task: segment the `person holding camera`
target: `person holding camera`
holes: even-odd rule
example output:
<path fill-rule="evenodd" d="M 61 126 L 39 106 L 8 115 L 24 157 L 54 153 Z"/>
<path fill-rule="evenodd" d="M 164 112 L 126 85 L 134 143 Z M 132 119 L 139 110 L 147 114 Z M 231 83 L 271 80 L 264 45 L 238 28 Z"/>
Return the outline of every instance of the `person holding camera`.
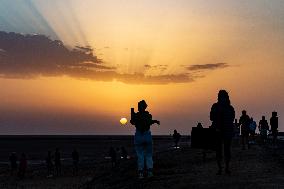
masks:
<path fill-rule="evenodd" d="M 144 178 L 144 170 L 145 164 L 143 163 L 146 163 L 147 174 L 148 178 L 153 176 L 153 172 L 152 145 L 152 138 L 150 128 L 151 125 L 156 123 L 160 125 L 160 121 L 152 119 L 152 115 L 147 111 L 146 110 L 147 106 L 146 102 L 143 100 L 139 102 L 138 103 L 138 112 L 136 113 L 134 112 L 134 108 L 131 108 L 131 118 L 130 123 L 136 127 L 136 130 L 134 139 L 135 149 L 137 156 L 138 160 L 137 165 L 138 163 L 138 170 L 139 178 Z"/>

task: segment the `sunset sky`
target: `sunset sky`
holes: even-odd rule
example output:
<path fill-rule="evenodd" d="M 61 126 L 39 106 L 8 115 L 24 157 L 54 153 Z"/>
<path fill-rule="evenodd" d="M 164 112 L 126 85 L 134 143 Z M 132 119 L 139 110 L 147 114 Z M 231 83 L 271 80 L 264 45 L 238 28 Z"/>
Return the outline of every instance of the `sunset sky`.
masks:
<path fill-rule="evenodd" d="M 70 0 L 0 0 L 0 134 L 134 134 L 134 129 L 132 125 L 121 126 L 119 122 L 121 117 L 130 118 L 130 107 L 137 109 L 137 102 L 144 98 L 148 104 L 148 109 L 156 119 L 161 120 L 161 125 L 152 127 L 153 134 L 170 134 L 176 129 L 183 134 L 189 134 L 192 126 L 196 126 L 199 121 L 206 127 L 210 126 L 209 114 L 211 106 L 217 100 L 217 94 L 220 89 L 226 89 L 229 93 L 238 119 L 243 108 L 258 122 L 263 114 L 269 119 L 272 111 L 278 111 L 280 131 L 284 131 L 284 84 L 284 4 L 282 0 L 238 0 L 218 0 L 214 1 L 202 0 Z"/>

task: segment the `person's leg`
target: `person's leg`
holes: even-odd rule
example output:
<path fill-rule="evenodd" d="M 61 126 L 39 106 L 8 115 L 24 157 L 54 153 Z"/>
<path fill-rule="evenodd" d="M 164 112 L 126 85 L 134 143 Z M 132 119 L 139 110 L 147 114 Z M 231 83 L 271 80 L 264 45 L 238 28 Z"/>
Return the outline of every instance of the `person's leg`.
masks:
<path fill-rule="evenodd" d="M 153 169 L 153 165 L 152 150 L 152 143 L 147 143 L 146 148 L 145 152 L 146 151 L 145 157 L 146 155 L 146 163 L 147 169 Z"/>
<path fill-rule="evenodd" d="M 143 176 L 144 164 L 144 149 L 142 137 L 140 134 L 135 134 L 135 149 L 137 156 L 137 164 L 138 168 L 139 176 Z"/>
<path fill-rule="evenodd" d="M 153 176 L 153 160 L 152 156 L 153 152 L 152 141 L 152 137 L 150 132 L 148 132 L 145 137 L 146 141 L 145 141 L 146 146 L 145 151 L 146 165 L 148 173 L 148 176 Z"/>
<path fill-rule="evenodd" d="M 231 143 L 232 139 L 230 138 L 225 138 L 224 141 L 224 147 L 225 163 L 226 167 L 225 169 L 226 173 L 230 173 L 230 169 L 229 169 L 231 157 Z"/>
<path fill-rule="evenodd" d="M 223 141 L 221 137 L 222 136 L 217 136 L 216 143 L 216 158 L 217 162 L 218 170 L 217 174 L 220 175 L 222 172 L 222 151 Z"/>

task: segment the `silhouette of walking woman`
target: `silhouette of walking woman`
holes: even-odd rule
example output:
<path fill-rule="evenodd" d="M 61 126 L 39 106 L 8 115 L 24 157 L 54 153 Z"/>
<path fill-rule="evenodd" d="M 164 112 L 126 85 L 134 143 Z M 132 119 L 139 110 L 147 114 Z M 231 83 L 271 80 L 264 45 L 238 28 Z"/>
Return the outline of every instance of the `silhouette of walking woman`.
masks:
<path fill-rule="evenodd" d="M 135 148 L 138 159 L 138 170 L 139 178 L 144 178 L 144 163 L 146 163 L 147 173 L 148 178 L 153 176 L 153 169 L 152 148 L 152 138 L 150 128 L 151 125 L 155 123 L 160 124 L 160 122 L 152 119 L 152 115 L 147 111 L 146 110 L 147 106 L 146 102 L 143 100 L 139 102 L 138 103 L 138 112 L 136 113 L 134 112 L 134 108 L 131 108 L 131 117 L 130 124 L 135 125 L 136 129 L 134 140 Z"/>
<path fill-rule="evenodd" d="M 223 144 L 224 146 L 225 166 L 225 170 L 226 174 L 230 174 L 229 165 L 231 157 L 231 144 L 232 138 L 234 134 L 234 129 L 233 124 L 235 116 L 235 112 L 233 107 L 231 105 L 228 93 L 224 90 L 220 90 L 218 96 L 218 102 L 213 104 L 211 108 L 210 117 L 210 118 L 212 122 L 212 128 L 215 128 L 216 132 L 216 156 L 218 168 L 217 176 L 222 174 L 222 158 Z"/>

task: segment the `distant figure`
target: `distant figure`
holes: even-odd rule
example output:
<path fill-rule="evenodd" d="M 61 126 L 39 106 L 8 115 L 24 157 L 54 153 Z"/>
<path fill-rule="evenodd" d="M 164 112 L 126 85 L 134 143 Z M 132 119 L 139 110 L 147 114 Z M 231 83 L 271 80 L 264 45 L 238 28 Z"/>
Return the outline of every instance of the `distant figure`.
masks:
<path fill-rule="evenodd" d="M 125 160 L 127 160 L 128 154 L 125 148 L 125 147 L 122 146 L 121 149 L 121 157 Z"/>
<path fill-rule="evenodd" d="M 174 140 L 175 148 L 178 148 L 178 144 L 180 140 L 181 136 L 180 133 L 177 132 L 177 130 L 174 130 L 173 138 Z"/>
<path fill-rule="evenodd" d="M 26 171 L 27 167 L 27 161 L 25 153 L 22 153 L 20 160 L 19 166 L 19 170 L 18 174 L 19 178 L 24 178 L 25 176 Z"/>
<path fill-rule="evenodd" d="M 17 166 L 18 168 L 17 161 L 18 159 L 16 153 L 14 152 L 9 156 L 10 166 L 11 170 L 10 171 L 11 176 L 15 176 L 14 175 L 17 171 Z"/>
<path fill-rule="evenodd" d="M 55 168 L 56 174 L 57 176 L 61 175 L 61 156 L 59 150 L 59 148 L 56 148 L 55 155 L 54 156 Z"/>
<path fill-rule="evenodd" d="M 232 138 L 234 134 L 233 122 L 235 118 L 235 113 L 234 109 L 231 105 L 228 93 L 224 90 L 220 90 L 218 94 L 218 102 L 212 105 L 210 115 L 210 119 L 212 122 L 212 128 L 215 128 L 216 132 L 216 156 L 218 168 L 217 176 L 222 174 L 222 169 L 223 143 L 224 145 L 225 167 L 225 170 L 226 174 L 230 174 L 229 163 L 230 165 L 231 153 L 231 144 Z"/>
<path fill-rule="evenodd" d="M 275 145 L 277 140 L 278 130 L 278 121 L 277 112 L 272 112 L 272 117 L 270 118 L 270 122 L 271 130 L 273 138 L 273 142 L 272 140 L 273 145 Z"/>
<path fill-rule="evenodd" d="M 110 146 L 109 155 L 111 159 L 111 163 L 113 169 L 114 168 L 117 166 L 117 155 L 115 150 L 112 146 L 111 148 Z"/>
<path fill-rule="evenodd" d="M 152 148 L 152 138 L 150 128 L 151 125 L 155 123 L 160 124 L 160 122 L 152 119 L 152 115 L 147 111 L 146 110 L 147 106 L 146 102 L 143 100 L 139 102 L 138 103 L 138 112 L 136 113 L 134 112 L 134 108 L 131 108 L 131 117 L 130 124 L 135 125 L 136 129 L 134 140 L 135 148 L 138 159 L 138 170 L 139 178 L 144 178 L 144 161 L 146 164 L 147 173 L 148 177 L 153 177 L 153 169 Z"/>
<path fill-rule="evenodd" d="M 242 115 L 239 120 L 239 124 L 241 127 L 241 138 L 242 144 L 242 148 L 244 151 L 247 144 L 248 148 L 250 147 L 249 144 L 248 140 L 249 134 L 249 129 L 250 121 L 251 121 L 249 116 L 248 116 L 246 111 L 244 109 L 242 112 Z"/>
<path fill-rule="evenodd" d="M 79 167 L 78 168 L 79 160 L 79 154 L 77 150 L 75 148 L 72 153 L 73 167 L 73 173 L 74 177 L 76 175 L 78 175 Z"/>
<path fill-rule="evenodd" d="M 257 126 L 256 122 L 254 121 L 252 117 L 251 117 L 250 121 L 249 130 L 250 137 L 251 141 L 250 140 L 251 144 L 255 144 L 255 133 Z"/>
<path fill-rule="evenodd" d="M 267 133 L 269 129 L 269 126 L 267 120 L 266 121 L 265 116 L 262 116 L 262 118 L 259 123 L 259 127 L 261 138 L 262 143 L 265 144 L 267 141 Z"/>
<path fill-rule="evenodd" d="M 47 176 L 49 177 L 53 176 L 53 165 L 51 151 L 48 151 L 48 153 L 46 159 L 47 172 Z"/>
<path fill-rule="evenodd" d="M 200 122 L 197 124 L 197 128 L 203 128 L 202 124 Z"/>

